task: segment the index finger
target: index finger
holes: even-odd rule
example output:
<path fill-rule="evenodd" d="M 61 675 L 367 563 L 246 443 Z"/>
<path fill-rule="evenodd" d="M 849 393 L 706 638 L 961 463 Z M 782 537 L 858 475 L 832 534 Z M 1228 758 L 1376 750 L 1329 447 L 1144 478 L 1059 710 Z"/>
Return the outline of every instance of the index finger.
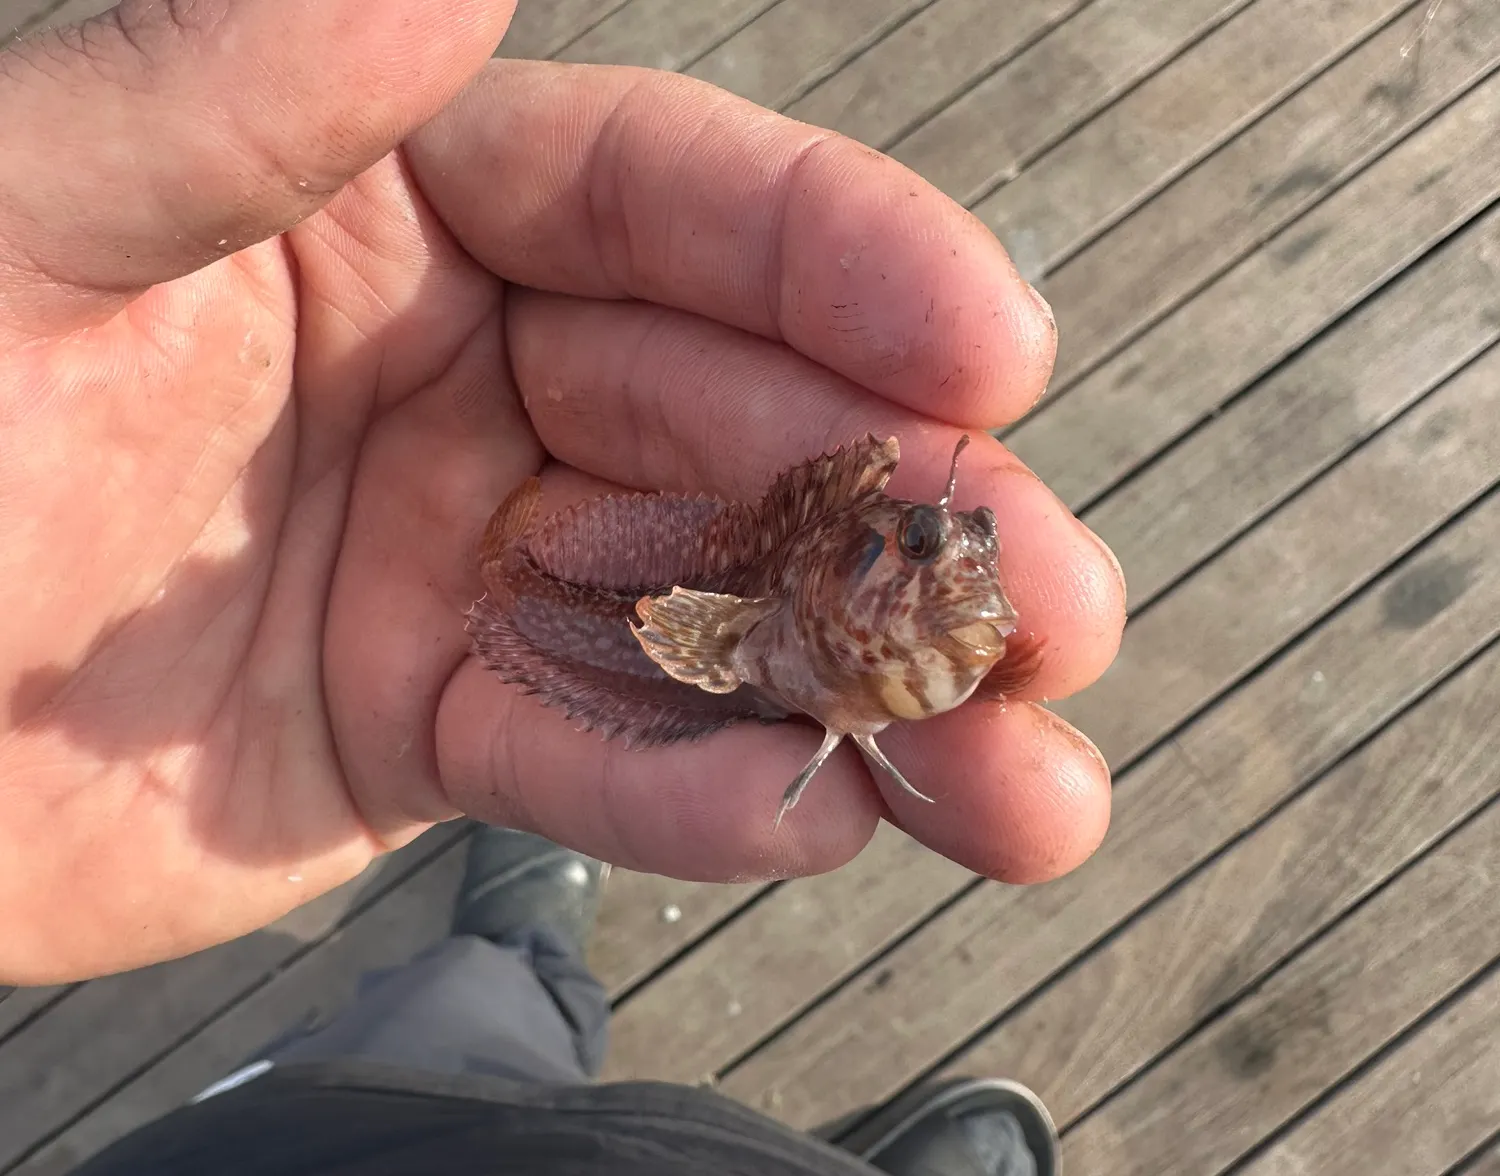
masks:
<path fill-rule="evenodd" d="M 972 215 L 904 166 L 852 140 L 782 117 L 695 79 L 643 69 L 497 61 L 453 104 L 407 143 L 407 153 L 426 196 L 473 255 L 501 277 L 534 288 L 599 298 L 635 298 L 690 311 L 778 340 L 894 402 L 961 427 L 993 429 L 1022 415 L 1044 391 L 1055 353 L 1055 326 L 1045 303 L 1019 275 L 999 241 Z"/>

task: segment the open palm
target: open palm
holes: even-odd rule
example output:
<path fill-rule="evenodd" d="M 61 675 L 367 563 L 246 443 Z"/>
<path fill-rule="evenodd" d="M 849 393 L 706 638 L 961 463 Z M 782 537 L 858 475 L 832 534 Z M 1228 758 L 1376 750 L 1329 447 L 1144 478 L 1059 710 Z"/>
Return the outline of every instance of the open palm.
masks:
<path fill-rule="evenodd" d="M 0 680 L 0 983 L 54 982 L 167 958 L 253 929 L 360 871 L 373 856 L 456 814 L 530 828 L 616 863 L 693 879 L 738 879 L 823 871 L 855 855 L 883 816 L 972 869 L 1020 881 L 1051 877 L 1088 856 L 1108 821 L 1108 774 L 1088 743 L 1036 705 L 974 707 L 890 734 L 886 750 L 937 805 L 884 794 L 852 751 L 832 760 L 778 834 L 771 829 L 778 796 L 818 741 L 808 729 L 738 727 L 696 744 L 644 752 L 607 744 L 498 682 L 469 657 L 462 613 L 480 591 L 474 552 L 488 512 L 522 478 L 541 470 L 549 502 L 623 485 L 753 497 L 780 468 L 869 431 L 900 436 L 904 455 L 893 492 L 933 498 L 960 428 L 989 429 L 1023 413 L 1046 386 L 1053 346 L 1051 319 L 980 224 L 908 172 L 867 149 L 669 74 L 487 61 L 511 5 L 477 0 L 271 0 L 167 5 L 129 2 L 96 23 L 19 46 L 0 65 Z M 996 509 L 1010 596 L 1046 654 L 1031 696 L 1059 697 L 1093 680 L 1117 650 L 1124 590 L 1109 554 L 1001 445 L 982 436 L 965 458 L 958 503 Z"/>

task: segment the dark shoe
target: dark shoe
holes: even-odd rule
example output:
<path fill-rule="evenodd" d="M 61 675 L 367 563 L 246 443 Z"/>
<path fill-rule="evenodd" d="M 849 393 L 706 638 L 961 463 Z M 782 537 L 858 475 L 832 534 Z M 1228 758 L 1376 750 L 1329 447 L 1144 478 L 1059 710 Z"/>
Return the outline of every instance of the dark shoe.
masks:
<path fill-rule="evenodd" d="M 878 1113 L 839 1144 L 890 1176 L 1060 1176 L 1059 1138 L 1050 1115 L 1035 1093 L 1018 1083 L 996 1079 L 961 1079 L 934 1088 L 918 1089 Z"/>
<path fill-rule="evenodd" d="M 477 935 L 496 942 L 540 928 L 548 930 L 581 959 L 584 955 L 597 913 L 600 891 L 609 867 L 594 859 L 567 849 L 540 836 L 516 830 L 482 825 L 472 836 L 468 850 L 464 880 L 457 898 L 452 930 L 455 935 Z"/>

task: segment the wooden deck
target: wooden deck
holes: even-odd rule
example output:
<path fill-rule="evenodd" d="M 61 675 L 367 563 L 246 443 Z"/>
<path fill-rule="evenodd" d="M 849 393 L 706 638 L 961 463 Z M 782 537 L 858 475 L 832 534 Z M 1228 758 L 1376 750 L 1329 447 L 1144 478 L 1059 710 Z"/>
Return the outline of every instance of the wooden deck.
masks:
<path fill-rule="evenodd" d="M 1055 306 L 1062 347 L 1050 396 L 1006 440 L 1114 546 L 1130 582 L 1132 616 L 1120 658 L 1100 685 L 1056 707 L 1096 739 L 1116 771 L 1115 820 L 1100 854 L 1064 880 L 1026 890 L 980 881 L 889 830 L 836 874 L 790 884 L 715 888 L 617 872 L 610 886 L 594 958 L 618 1002 L 609 1075 L 706 1081 L 799 1127 L 838 1119 L 936 1073 L 1006 1073 L 1037 1088 L 1063 1128 L 1069 1176 L 1500 1175 L 1500 493 L 1500 3 L 1446 0 L 1417 52 L 1402 56 L 1428 0 L 524 0 L 503 54 L 677 68 L 888 151 L 976 210 Z M 0 1002 L 0 1173 L 55 1174 L 220 1076 L 293 1019 L 344 1000 L 361 970 L 400 961 L 441 934 L 468 830 L 444 826 L 276 927 L 165 967 Z M 39 0 L 0 0 L 0 30 L 23 23 Z M 58 18 L 104 6 L 64 0 Z"/>

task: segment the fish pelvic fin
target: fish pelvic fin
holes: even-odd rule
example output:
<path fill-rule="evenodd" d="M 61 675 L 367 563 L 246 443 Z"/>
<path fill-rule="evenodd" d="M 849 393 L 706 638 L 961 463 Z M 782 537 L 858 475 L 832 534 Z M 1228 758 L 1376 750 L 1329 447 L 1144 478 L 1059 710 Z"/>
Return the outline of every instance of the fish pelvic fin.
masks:
<path fill-rule="evenodd" d="M 901 459 L 899 441 L 894 436 L 881 440 L 872 435 L 791 468 L 779 476 L 752 512 L 752 524 L 762 555 L 774 551 L 804 527 L 829 514 L 845 509 L 871 494 L 883 491 Z"/>

